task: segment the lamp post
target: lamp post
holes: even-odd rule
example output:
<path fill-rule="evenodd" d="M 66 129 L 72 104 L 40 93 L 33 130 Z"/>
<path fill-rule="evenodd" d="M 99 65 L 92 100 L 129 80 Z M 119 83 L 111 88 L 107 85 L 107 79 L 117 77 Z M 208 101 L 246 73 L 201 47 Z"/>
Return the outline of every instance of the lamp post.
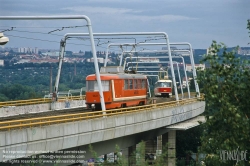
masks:
<path fill-rule="evenodd" d="M 9 42 L 9 38 L 4 36 L 4 34 L 2 33 L 0 33 L 0 45 L 4 45 Z"/>

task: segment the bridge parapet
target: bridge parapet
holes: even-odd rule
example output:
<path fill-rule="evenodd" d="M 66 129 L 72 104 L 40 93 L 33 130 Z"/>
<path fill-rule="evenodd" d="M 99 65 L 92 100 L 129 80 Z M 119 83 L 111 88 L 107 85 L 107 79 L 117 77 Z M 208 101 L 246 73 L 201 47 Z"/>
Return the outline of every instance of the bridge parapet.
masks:
<path fill-rule="evenodd" d="M 35 151 L 42 153 L 70 148 L 113 139 L 155 129 L 168 126 L 197 116 L 204 112 L 205 106 L 205 101 L 197 101 L 195 102 L 189 103 L 174 107 L 157 107 L 149 109 L 145 108 L 136 112 L 129 111 L 125 114 L 119 113 L 107 114 L 104 119 L 101 113 L 100 116 L 92 120 L 90 115 L 88 119 L 78 121 L 59 124 L 54 124 L 49 126 L 45 126 L 19 129 L 8 131 L 4 131 L 0 132 L 0 162 L 16 158 L 9 158 L 3 157 L 3 151 L 22 151 L 24 156 L 30 156 L 35 154 Z"/>
<path fill-rule="evenodd" d="M 86 107 L 85 100 L 79 98 L 75 99 L 67 99 L 65 98 L 60 100 L 56 102 L 51 102 L 51 100 L 42 100 L 44 99 L 34 101 L 30 100 L 24 100 L 12 102 L 2 102 L 2 106 L 0 102 L 0 118 L 3 117 L 7 117 L 25 114 L 35 113 L 46 112 L 56 110 L 61 110 L 65 108 L 85 107 Z"/>

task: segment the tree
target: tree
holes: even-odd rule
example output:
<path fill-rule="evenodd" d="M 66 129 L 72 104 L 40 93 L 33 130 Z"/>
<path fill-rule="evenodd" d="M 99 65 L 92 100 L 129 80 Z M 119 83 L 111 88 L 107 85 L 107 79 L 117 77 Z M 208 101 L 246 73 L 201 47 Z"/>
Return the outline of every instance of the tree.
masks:
<path fill-rule="evenodd" d="M 199 147 L 201 145 L 200 140 L 200 136 L 202 135 L 203 129 L 203 125 L 201 125 L 184 131 L 176 131 L 176 156 L 178 159 L 183 158 L 184 158 L 187 156 L 187 152 L 197 153 L 197 147 Z"/>
<path fill-rule="evenodd" d="M 39 97 L 37 93 L 32 88 L 28 86 L 24 86 L 20 84 L 5 84 L 7 85 L 0 86 L 0 101 L 15 100 L 22 100 L 34 98 L 38 98 Z"/>
<path fill-rule="evenodd" d="M 0 93 L 0 102 L 3 101 L 8 101 L 9 100 L 7 96 L 4 94 Z"/>
<path fill-rule="evenodd" d="M 250 19 L 246 21 L 248 22 L 247 25 L 247 29 L 249 29 L 250 30 L 250 23 Z M 249 31 L 248 33 L 250 33 L 250 31 Z M 249 42 L 248 44 L 250 44 Z M 249 35 L 249 37 L 250 37 L 250 36 Z"/>
<path fill-rule="evenodd" d="M 210 68 L 205 69 L 204 71 L 200 71 L 198 77 L 198 82 L 203 84 L 203 89 L 201 90 L 205 95 L 206 106 L 205 113 L 207 121 L 204 125 L 204 130 L 203 135 L 201 138 L 201 152 L 207 154 L 205 161 L 206 165 L 247 165 L 247 161 L 242 161 L 242 155 L 240 154 L 240 158 L 237 162 L 237 155 L 243 151 L 250 150 L 250 125 L 249 121 L 250 113 L 249 108 L 250 102 L 249 98 L 250 78 L 249 62 L 250 61 L 235 57 L 235 52 L 228 52 L 226 46 L 223 44 L 217 44 L 214 40 L 210 48 L 210 53 L 204 57 L 203 61 L 209 64 Z M 228 156 L 232 154 L 232 156 Z"/>
<path fill-rule="evenodd" d="M 120 147 L 117 144 L 115 147 L 115 153 L 117 156 L 116 161 L 113 163 L 106 161 L 105 161 L 102 163 L 98 163 L 99 166 L 127 166 L 131 165 L 142 166 L 146 166 L 150 165 L 155 166 L 163 166 L 167 165 L 168 145 L 169 144 L 164 145 L 163 148 L 163 153 L 159 155 L 157 153 L 156 155 L 156 159 L 151 159 L 151 161 L 145 153 L 145 146 L 146 146 L 144 141 L 142 141 L 136 146 L 136 150 L 132 152 L 131 156 L 128 156 L 122 155 Z M 100 155 L 96 153 L 93 148 L 92 145 L 89 145 L 89 150 L 93 159 L 98 162 L 98 157 Z"/>

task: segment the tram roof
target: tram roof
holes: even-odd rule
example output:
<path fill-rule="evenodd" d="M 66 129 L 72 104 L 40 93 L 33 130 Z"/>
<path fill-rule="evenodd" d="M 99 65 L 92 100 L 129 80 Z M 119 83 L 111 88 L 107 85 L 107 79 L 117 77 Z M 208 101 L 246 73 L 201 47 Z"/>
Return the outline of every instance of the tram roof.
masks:
<path fill-rule="evenodd" d="M 145 79 L 148 78 L 144 75 L 140 74 L 135 74 L 119 73 L 115 74 L 111 73 L 102 73 L 100 74 L 101 78 L 107 77 L 105 78 L 116 79 Z M 90 78 L 91 77 L 96 77 L 96 75 L 94 74 L 90 75 L 88 75 L 86 79 Z"/>
<path fill-rule="evenodd" d="M 172 82 L 172 80 L 159 80 L 156 82 Z"/>

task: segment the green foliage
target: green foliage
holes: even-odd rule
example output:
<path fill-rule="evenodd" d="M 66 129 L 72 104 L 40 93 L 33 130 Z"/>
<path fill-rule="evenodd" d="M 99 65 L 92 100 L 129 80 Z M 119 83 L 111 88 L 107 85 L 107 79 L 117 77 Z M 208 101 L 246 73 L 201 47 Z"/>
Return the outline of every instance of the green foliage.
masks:
<path fill-rule="evenodd" d="M 177 158 L 182 158 L 186 157 L 188 152 L 197 153 L 197 147 L 199 147 L 201 145 L 200 138 L 202 134 L 203 130 L 203 125 L 200 125 L 184 131 L 178 131 L 177 129 L 176 134 L 176 148 Z"/>
<path fill-rule="evenodd" d="M 10 99 L 4 94 L 0 93 L 0 102 L 3 101 L 8 101 Z"/>
<path fill-rule="evenodd" d="M 40 98 L 44 97 L 44 95 L 49 93 L 50 87 L 50 70 L 52 66 L 52 79 L 53 81 L 52 86 L 54 86 L 55 80 L 57 73 L 57 64 L 42 63 L 42 64 L 25 63 L 23 64 L 18 64 L 10 66 L 6 65 L 6 66 L 0 68 L 0 75 L 2 79 L 0 79 L 0 101 L 17 100 L 21 100 L 35 98 Z M 68 63 L 64 63 L 62 69 L 59 85 L 59 91 L 67 91 L 71 89 L 79 89 L 85 86 L 86 82 L 86 77 L 87 75 L 95 73 L 94 64 L 92 63 L 78 63 L 74 64 Z M 76 75 L 74 74 L 75 68 L 76 64 Z"/>
<path fill-rule="evenodd" d="M 97 154 L 93 149 L 92 145 L 90 143 L 89 145 L 89 150 L 95 161 L 96 159 L 97 161 L 98 155 Z"/>
<path fill-rule="evenodd" d="M 250 19 L 248 19 L 247 22 L 247 29 L 249 29 L 250 31 Z M 250 32 L 249 31 L 249 33 L 250 33 Z"/>
<path fill-rule="evenodd" d="M 136 149 L 129 158 L 128 158 L 120 153 L 121 151 L 118 145 L 117 144 L 115 150 L 116 148 L 115 154 L 117 154 L 117 159 L 114 163 L 110 163 L 106 161 L 104 163 L 100 163 L 97 165 L 102 166 L 127 166 L 131 165 L 142 166 L 150 166 L 148 165 L 157 166 L 163 166 L 167 165 L 167 157 L 168 145 L 163 146 L 163 153 L 156 156 L 156 160 L 151 161 L 151 160 L 149 161 L 145 159 L 145 142 L 143 141 L 137 145 Z M 98 155 L 94 150 L 92 146 L 90 145 L 89 144 L 89 149 L 91 153 L 93 158 L 96 160 Z"/>
<path fill-rule="evenodd" d="M 248 20 L 247 21 L 247 29 L 249 29 L 250 30 L 250 23 L 250 19 Z M 250 31 L 249 31 L 248 33 L 250 33 Z M 250 44 L 249 42 L 248 44 Z M 250 37 L 250 36 L 249 35 L 249 37 Z"/>
<path fill-rule="evenodd" d="M 140 142 L 136 148 L 136 150 L 133 156 L 135 156 L 136 161 L 136 165 L 141 166 L 147 166 L 148 164 L 146 160 L 145 159 L 145 142 L 143 141 L 141 142 Z"/>
<path fill-rule="evenodd" d="M 167 165 L 167 161 L 168 151 L 168 144 L 167 144 L 165 145 L 164 145 L 162 150 L 162 154 L 161 154 L 157 156 L 156 155 L 156 159 L 153 165 L 156 166 L 163 166 Z"/>
<path fill-rule="evenodd" d="M 120 152 L 121 151 L 118 145 L 116 145 L 116 152 L 118 160 L 117 159 L 117 164 L 115 165 L 120 166 L 127 166 L 128 164 L 128 160 L 126 160 L 125 156 L 118 152 Z"/>
<path fill-rule="evenodd" d="M 23 100 L 33 98 L 38 98 L 38 94 L 35 92 L 33 88 L 19 84 L 14 84 L 10 85 L 6 85 L 0 86 L 0 101 L 15 100 Z"/>
<path fill-rule="evenodd" d="M 208 154 L 205 161 L 206 165 L 234 165 L 238 161 L 228 160 L 224 161 L 219 157 L 222 150 L 232 151 L 238 148 L 241 151 L 246 150 L 250 151 L 250 125 L 249 120 L 250 114 L 249 107 L 250 71 L 249 69 L 250 65 L 249 61 L 240 59 L 235 57 L 235 51 L 228 52 L 226 46 L 222 43 L 218 45 L 214 40 L 210 48 L 210 53 L 204 57 L 203 62 L 206 62 L 210 66 L 205 70 L 200 72 L 198 76 L 198 82 L 202 84 L 203 86 L 202 92 L 205 93 L 206 108 L 205 112 L 207 121 L 204 125 L 204 133 L 201 139 L 202 144 L 201 148 L 201 152 Z M 237 165 L 245 165 L 244 161 L 239 161 Z"/>

